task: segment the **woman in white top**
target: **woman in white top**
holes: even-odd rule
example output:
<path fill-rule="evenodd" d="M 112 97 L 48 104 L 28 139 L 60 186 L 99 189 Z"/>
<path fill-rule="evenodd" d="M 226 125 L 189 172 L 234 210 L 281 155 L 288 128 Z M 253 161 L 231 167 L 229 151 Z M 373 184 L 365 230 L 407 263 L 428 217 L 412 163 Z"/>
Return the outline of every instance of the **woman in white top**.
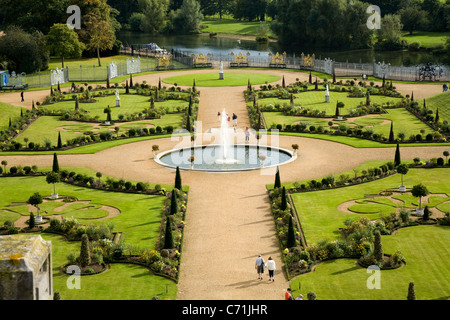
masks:
<path fill-rule="evenodd" d="M 275 261 L 270 257 L 269 257 L 267 262 L 266 265 L 265 265 L 268 270 L 269 274 L 269 281 L 274 281 L 274 271 L 276 268 Z"/>

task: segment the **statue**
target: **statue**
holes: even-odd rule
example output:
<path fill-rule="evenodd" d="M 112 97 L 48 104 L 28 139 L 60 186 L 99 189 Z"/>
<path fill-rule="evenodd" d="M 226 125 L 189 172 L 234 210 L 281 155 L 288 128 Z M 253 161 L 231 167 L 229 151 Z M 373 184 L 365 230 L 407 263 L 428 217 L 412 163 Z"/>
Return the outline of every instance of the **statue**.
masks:
<path fill-rule="evenodd" d="M 330 103 L 329 95 L 329 91 L 328 84 L 326 85 L 325 100 L 326 103 Z"/>
<path fill-rule="evenodd" d="M 116 102 L 116 107 L 120 107 L 120 103 L 119 90 L 117 89 L 115 90 Z"/>
<path fill-rule="evenodd" d="M 220 61 L 220 66 L 219 64 L 220 71 L 219 76 L 219 80 L 223 80 L 224 79 L 223 74 L 223 63 L 224 62 Z"/>

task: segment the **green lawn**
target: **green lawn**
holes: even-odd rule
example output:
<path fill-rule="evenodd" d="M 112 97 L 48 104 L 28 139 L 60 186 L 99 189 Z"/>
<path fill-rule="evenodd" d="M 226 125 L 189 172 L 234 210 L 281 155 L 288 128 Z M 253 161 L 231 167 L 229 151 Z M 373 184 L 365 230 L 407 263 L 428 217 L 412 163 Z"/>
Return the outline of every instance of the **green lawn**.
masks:
<path fill-rule="evenodd" d="M 419 42 L 423 48 L 435 48 L 442 45 L 445 45 L 447 37 L 450 35 L 450 33 L 442 32 L 430 32 L 420 31 L 418 32 L 414 32 L 413 35 L 410 35 L 409 32 L 403 34 L 402 39 L 407 41 L 410 44 L 414 42 Z"/>
<path fill-rule="evenodd" d="M 207 27 L 201 30 L 204 32 L 217 33 L 231 34 L 248 35 L 258 35 L 258 30 L 260 23 L 258 22 L 239 21 L 233 20 L 204 20 L 201 25 Z"/>
<path fill-rule="evenodd" d="M 203 86 L 208 87 L 233 86 L 247 86 L 249 79 L 252 85 L 275 82 L 280 80 L 280 77 L 272 75 L 251 73 L 239 72 L 229 72 L 231 73 L 224 72 L 224 80 L 219 80 L 219 73 L 208 73 L 194 74 L 170 77 L 163 79 L 163 82 L 170 84 L 176 83 L 179 85 L 188 86 L 192 86 L 195 78 L 195 83 L 198 88 Z"/>
<path fill-rule="evenodd" d="M 57 145 L 58 132 L 61 132 L 61 137 L 63 144 L 68 140 L 83 135 L 84 132 L 89 131 L 98 132 L 110 130 L 110 131 L 114 131 L 115 125 L 107 126 L 94 127 L 94 124 L 89 123 L 65 121 L 59 120 L 59 116 L 42 116 L 32 124 L 15 140 L 24 144 L 24 139 L 27 138 L 29 142 L 39 143 L 44 147 L 46 139 L 50 141 L 52 146 Z M 183 114 L 179 113 L 174 114 L 166 114 L 160 119 L 148 120 L 140 122 L 140 121 L 129 122 L 119 125 L 119 134 L 132 127 L 135 128 L 154 127 L 159 126 L 163 127 L 171 125 L 175 128 L 181 128 Z M 95 145 L 95 147 L 90 146 L 89 148 L 108 148 Z M 128 139 L 126 140 L 120 140 L 125 143 L 133 141 Z"/>
<path fill-rule="evenodd" d="M 450 232 L 449 227 L 441 226 L 417 226 L 399 230 L 396 235 L 382 236 L 383 252 L 388 253 L 394 253 L 397 249 L 401 250 L 406 260 L 406 265 L 401 269 L 381 271 L 380 283 L 381 289 L 368 289 L 367 283 L 372 273 L 363 268 L 356 265 L 354 259 L 341 259 L 326 261 L 318 265 L 314 272 L 302 275 L 291 282 L 294 298 L 301 292 L 305 297 L 310 290 L 316 293 L 317 299 L 324 300 L 406 300 L 409 282 L 413 281 L 415 285 L 415 292 L 418 300 L 448 300 L 450 295 L 450 270 L 448 259 L 450 252 L 447 244 L 450 239 Z"/>
<path fill-rule="evenodd" d="M 150 98 L 145 96 L 132 94 L 128 95 L 124 94 L 124 89 L 120 89 L 121 106 L 116 108 L 116 98 L 114 94 L 106 97 L 95 97 L 96 101 L 95 103 L 79 103 L 79 108 L 87 111 L 89 116 L 93 117 L 97 116 L 101 120 L 106 120 L 106 115 L 103 110 L 109 106 L 112 110 L 111 115 L 113 121 L 117 121 L 119 115 L 133 114 L 133 113 L 142 111 L 146 108 L 150 108 Z M 155 102 L 155 108 L 161 108 L 166 109 L 170 112 L 177 111 L 177 107 L 184 109 L 188 107 L 188 102 L 183 100 L 168 100 L 161 102 Z M 47 105 L 40 107 L 51 111 L 58 110 L 69 111 L 73 111 L 75 107 L 75 101 L 71 100 Z"/>
<path fill-rule="evenodd" d="M 7 129 L 9 125 L 9 120 L 11 117 L 11 122 L 15 122 L 13 121 L 20 117 L 21 108 L 0 102 L 0 131 L 4 129 Z"/>
<path fill-rule="evenodd" d="M 325 103 L 325 90 L 319 91 L 310 91 L 299 93 L 294 95 L 294 102 L 296 106 L 300 106 L 304 108 L 309 108 L 312 110 L 326 111 L 326 115 L 333 116 L 335 115 L 337 101 L 342 102 L 346 105 L 340 109 L 340 114 L 344 115 L 348 114 L 350 110 L 355 109 L 360 104 L 365 102 L 365 98 L 350 98 L 346 92 L 330 92 L 330 103 Z M 394 104 L 402 99 L 375 95 L 370 97 L 372 103 L 375 103 L 380 105 L 388 103 Z M 262 106 L 270 104 L 274 105 L 277 104 L 281 105 L 286 104 L 290 104 L 290 99 L 266 98 L 263 99 L 258 99 L 258 104 Z"/>
<path fill-rule="evenodd" d="M 434 96 L 426 99 L 426 107 L 434 111 L 433 115 L 437 114 L 436 113 L 436 110 L 439 109 L 439 115 L 440 121 L 442 121 L 446 120 L 450 122 L 450 91 L 448 91 Z M 423 106 L 423 100 L 419 102 L 419 105 Z"/>
<path fill-rule="evenodd" d="M 361 215 L 342 212 L 337 209 L 339 204 L 353 200 L 363 199 L 365 194 L 376 194 L 384 189 L 397 188 L 400 183 L 400 175 L 394 175 L 389 177 L 375 181 L 349 187 L 311 192 L 292 194 L 292 198 L 297 209 L 304 231 L 308 244 L 315 243 L 325 238 L 332 240 L 338 239 L 340 236 L 338 229 L 343 226 L 346 219 L 358 220 Z M 450 194 L 450 186 L 441 178 L 448 175 L 448 169 L 435 169 L 431 170 L 423 169 L 412 169 L 404 177 L 404 184 L 409 188 L 421 182 L 433 193 L 443 193 Z M 381 214 L 376 213 L 372 214 L 366 214 L 363 216 L 373 219 L 379 218 Z"/>

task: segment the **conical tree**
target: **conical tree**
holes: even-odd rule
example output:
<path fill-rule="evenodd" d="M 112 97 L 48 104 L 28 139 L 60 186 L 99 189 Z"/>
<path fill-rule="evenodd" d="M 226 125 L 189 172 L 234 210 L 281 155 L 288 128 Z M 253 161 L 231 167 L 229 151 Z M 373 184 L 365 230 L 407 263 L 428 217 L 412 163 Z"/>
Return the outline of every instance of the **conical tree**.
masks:
<path fill-rule="evenodd" d="M 175 190 L 176 189 L 172 190 L 171 198 L 170 213 L 171 214 L 175 214 L 179 211 L 178 210 L 177 198 Z"/>
<path fill-rule="evenodd" d="M 287 248 L 291 248 L 296 246 L 295 232 L 294 227 L 292 216 L 291 215 L 289 222 L 287 238 Z"/>
<path fill-rule="evenodd" d="M 131 73 L 130 76 L 130 87 L 133 88 L 133 78 Z"/>
<path fill-rule="evenodd" d="M 276 189 L 281 187 L 281 181 L 280 176 L 279 169 L 277 166 L 276 176 L 275 174 L 275 179 L 274 188 Z"/>
<path fill-rule="evenodd" d="M 410 282 L 409 284 L 408 291 L 407 300 L 416 300 L 415 287 L 414 282 Z"/>
<path fill-rule="evenodd" d="M 35 226 L 35 220 L 34 215 L 31 211 L 30 213 L 29 220 L 29 229 L 33 229 Z"/>
<path fill-rule="evenodd" d="M 309 79 L 309 83 L 312 84 L 312 74 L 310 70 Z"/>
<path fill-rule="evenodd" d="M 84 233 L 81 238 L 81 245 L 79 261 L 80 261 L 80 265 L 83 267 L 90 265 L 91 261 L 89 243 L 89 239 L 87 234 L 85 233 Z"/>
<path fill-rule="evenodd" d="M 283 186 L 282 190 L 281 205 L 280 209 L 284 211 L 285 210 L 287 209 L 287 199 L 286 190 L 284 186 Z"/>
<path fill-rule="evenodd" d="M 370 93 L 371 92 L 367 91 L 366 98 L 366 106 L 370 106 L 371 101 L 370 98 Z"/>
<path fill-rule="evenodd" d="M 315 87 L 316 92 L 318 89 L 318 81 L 316 76 Z"/>
<path fill-rule="evenodd" d="M 182 188 L 182 181 L 179 167 L 177 166 L 176 170 L 175 183 L 175 188 L 179 190 L 183 189 Z"/>
<path fill-rule="evenodd" d="M 166 227 L 164 241 L 164 249 L 173 249 L 174 245 L 173 237 L 172 232 L 171 222 L 169 217 L 167 217 L 166 222 Z"/>
<path fill-rule="evenodd" d="M 338 118 L 340 116 L 339 107 L 339 101 L 337 101 L 335 113 L 335 117 Z"/>
<path fill-rule="evenodd" d="M 285 82 L 285 78 L 283 74 L 282 83 L 282 87 L 285 88 L 286 87 Z"/>
<path fill-rule="evenodd" d="M 374 235 L 375 238 L 374 243 L 374 256 L 377 262 L 381 262 L 383 259 L 383 250 L 381 240 L 381 235 L 379 230 L 375 230 Z"/>
<path fill-rule="evenodd" d="M 79 109 L 79 100 L 78 95 L 75 100 L 75 111 L 78 111 Z"/>
<path fill-rule="evenodd" d="M 126 88 L 125 86 L 126 92 L 124 93 L 129 94 L 129 87 L 128 80 L 126 80 Z"/>
<path fill-rule="evenodd" d="M 428 206 L 425 206 L 423 215 L 422 217 L 424 221 L 428 221 L 430 217 L 430 211 Z"/>
<path fill-rule="evenodd" d="M 393 122 L 391 122 L 390 132 L 389 137 L 389 142 L 393 142 L 395 138 L 394 135 L 393 126 Z"/>
<path fill-rule="evenodd" d="M 383 89 L 385 86 L 385 76 L 383 73 L 382 85 Z"/>
<path fill-rule="evenodd" d="M 58 173 L 60 169 L 59 166 L 58 157 L 57 159 L 57 154 L 55 153 L 54 152 L 53 159 L 52 171 Z"/>
<path fill-rule="evenodd" d="M 401 161 L 400 150 L 398 142 L 397 144 L 395 154 L 394 161 L 394 165 L 396 168 L 399 164 L 400 166 Z"/>
<path fill-rule="evenodd" d="M 413 103 L 414 99 L 414 92 L 412 92 L 411 96 L 411 100 Z"/>
<path fill-rule="evenodd" d="M 58 149 L 62 148 L 62 144 L 61 133 L 59 130 L 58 134 L 58 138 L 57 147 Z"/>
<path fill-rule="evenodd" d="M 191 127 L 191 122 L 190 117 L 188 114 L 186 121 L 186 130 L 189 132 L 191 132 L 192 128 Z"/>
<path fill-rule="evenodd" d="M 435 121 L 436 125 L 439 121 L 439 112 L 438 108 L 436 110 Z"/>
<path fill-rule="evenodd" d="M 334 71 L 333 72 L 333 84 L 337 83 L 336 82 L 336 75 Z"/>

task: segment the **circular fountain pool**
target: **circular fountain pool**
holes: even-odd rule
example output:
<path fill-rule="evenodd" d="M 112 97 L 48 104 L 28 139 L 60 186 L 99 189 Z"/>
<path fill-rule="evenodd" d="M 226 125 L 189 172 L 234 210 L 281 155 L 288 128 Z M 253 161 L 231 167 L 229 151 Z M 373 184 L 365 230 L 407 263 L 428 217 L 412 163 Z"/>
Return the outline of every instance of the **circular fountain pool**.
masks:
<path fill-rule="evenodd" d="M 252 170 L 276 166 L 288 163 L 295 160 L 296 156 L 290 151 L 278 148 L 268 146 L 246 145 L 232 145 L 228 152 L 225 156 L 223 146 L 219 145 L 208 145 L 206 146 L 198 146 L 176 149 L 161 153 L 156 156 L 155 161 L 160 164 L 168 167 L 193 170 L 203 171 L 226 172 Z"/>

